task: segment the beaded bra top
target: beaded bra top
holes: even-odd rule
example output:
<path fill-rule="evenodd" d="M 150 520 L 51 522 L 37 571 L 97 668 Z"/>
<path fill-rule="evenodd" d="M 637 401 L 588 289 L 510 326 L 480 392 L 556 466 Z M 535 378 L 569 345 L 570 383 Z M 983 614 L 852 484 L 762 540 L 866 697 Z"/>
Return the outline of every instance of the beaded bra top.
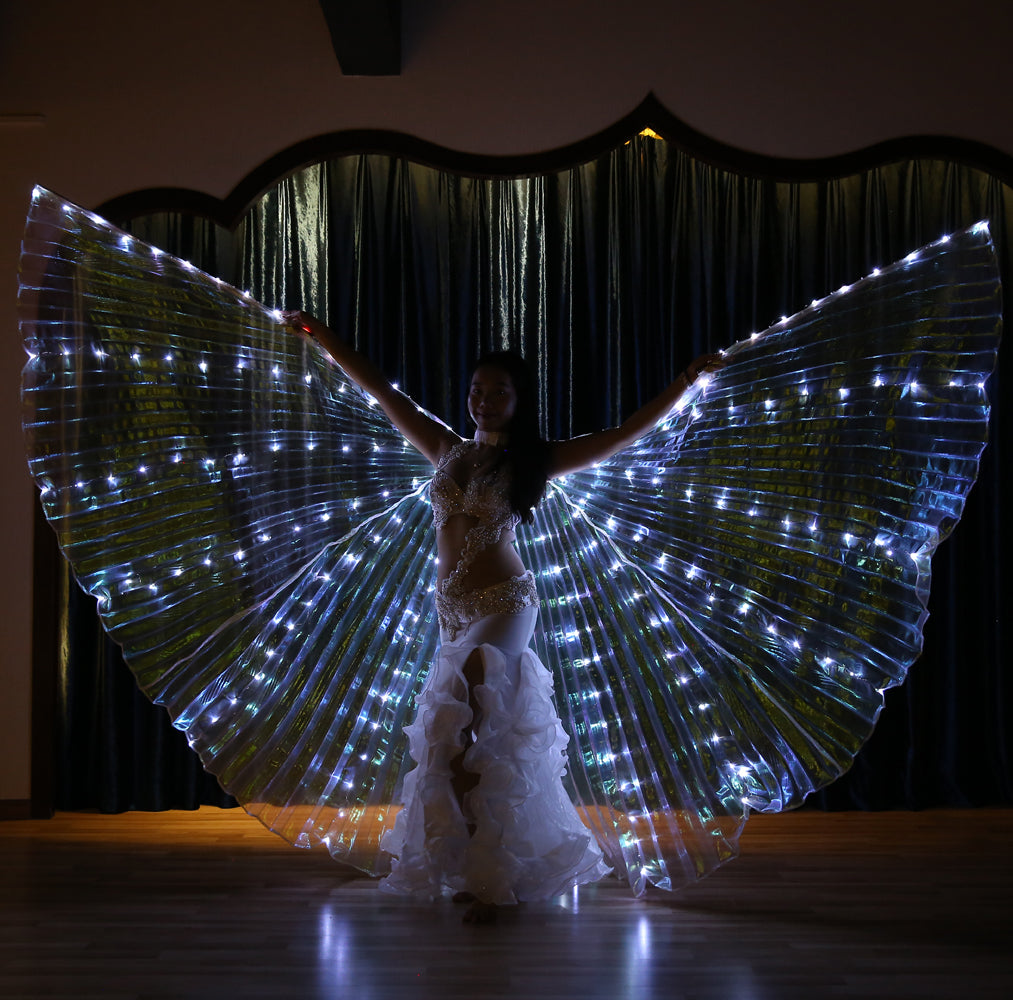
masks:
<path fill-rule="evenodd" d="M 501 468 L 471 479 L 464 488 L 446 471 L 446 466 L 476 446 L 473 440 L 464 440 L 453 446 L 444 457 L 433 476 L 430 492 L 435 527 L 439 530 L 445 526 L 449 518 L 457 514 L 464 514 L 475 518 L 478 522 L 468 533 L 468 539 L 477 528 L 492 539 L 484 544 L 495 543 L 503 530 L 513 529 L 521 519 L 509 505 L 509 473 Z"/>
<path fill-rule="evenodd" d="M 437 596 L 442 620 L 448 618 L 447 610 L 454 605 L 459 613 L 472 595 L 465 583 L 466 574 L 477 555 L 484 549 L 497 543 L 505 530 L 512 530 L 521 520 L 509 505 L 509 474 L 505 469 L 497 468 L 484 475 L 472 478 L 464 488 L 445 470 L 448 464 L 477 446 L 473 440 L 464 440 L 453 446 L 436 469 L 429 489 L 435 527 L 440 530 L 454 514 L 464 514 L 475 518 L 475 523 L 468 528 L 457 564 L 438 587 Z"/>

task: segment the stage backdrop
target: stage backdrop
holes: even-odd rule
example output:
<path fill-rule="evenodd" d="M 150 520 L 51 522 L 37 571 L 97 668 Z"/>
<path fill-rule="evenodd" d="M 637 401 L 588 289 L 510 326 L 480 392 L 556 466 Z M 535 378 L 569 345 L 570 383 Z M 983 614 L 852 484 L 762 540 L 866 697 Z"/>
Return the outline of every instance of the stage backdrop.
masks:
<path fill-rule="evenodd" d="M 311 310 L 352 341 L 420 403 L 465 430 L 463 390 L 473 359 L 486 348 L 517 347 L 536 365 L 541 376 L 544 429 L 551 436 L 585 432 L 619 421 L 661 388 L 701 351 L 719 349 L 931 240 L 985 218 L 990 222 L 1008 289 L 1013 190 L 993 172 L 941 158 L 904 159 L 842 173 L 840 162 L 822 165 L 824 180 L 771 180 L 752 170 L 713 166 L 676 144 L 644 133 L 579 163 L 523 176 L 485 176 L 419 163 L 417 156 L 343 153 L 295 170 L 255 199 L 233 228 L 184 212 L 144 212 L 124 221 L 133 233 L 251 292 L 268 305 Z M 1005 584 L 1000 572 L 1011 553 L 999 470 L 1010 462 L 1003 354 L 991 384 L 992 438 L 961 524 L 937 554 L 924 653 L 904 687 L 890 692 L 879 725 L 849 774 L 809 801 L 827 808 L 891 808 L 996 804 L 1013 801 L 1006 737 L 1011 714 L 1003 674 Z M 64 574 L 59 595 L 57 808 L 185 808 L 231 802 L 206 775 L 162 710 L 148 705 L 97 622 L 92 602 Z"/>

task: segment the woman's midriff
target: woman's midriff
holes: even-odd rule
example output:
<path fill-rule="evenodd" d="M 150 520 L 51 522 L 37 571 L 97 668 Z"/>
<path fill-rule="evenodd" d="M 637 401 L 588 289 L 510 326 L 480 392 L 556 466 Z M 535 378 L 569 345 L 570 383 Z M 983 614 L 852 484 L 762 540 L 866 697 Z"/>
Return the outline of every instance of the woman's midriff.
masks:
<path fill-rule="evenodd" d="M 476 554 L 470 565 L 460 579 L 460 587 L 469 591 L 491 586 L 525 573 L 525 567 L 513 546 L 515 535 L 512 530 L 504 530 L 497 542 L 484 548 Z M 463 514 L 457 514 L 448 519 L 444 526 L 436 532 L 438 556 L 438 583 L 442 583 L 459 563 L 467 532 L 476 523 L 474 518 Z"/>

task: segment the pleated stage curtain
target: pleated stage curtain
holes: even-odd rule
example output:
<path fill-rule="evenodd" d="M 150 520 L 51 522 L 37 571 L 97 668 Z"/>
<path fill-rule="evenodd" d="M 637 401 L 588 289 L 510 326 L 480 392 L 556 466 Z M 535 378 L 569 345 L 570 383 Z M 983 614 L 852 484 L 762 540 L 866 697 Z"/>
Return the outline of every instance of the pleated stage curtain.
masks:
<path fill-rule="evenodd" d="M 1013 191 L 993 175 L 948 161 L 903 161 L 846 177 L 808 183 L 771 181 L 711 167 L 662 140 L 642 136 L 590 162 L 548 175 L 510 179 L 468 177 L 381 154 L 344 156 L 300 170 L 264 194 L 233 233 L 189 217 L 158 214 L 133 219 L 132 232 L 252 293 L 267 305 L 312 311 L 351 340 L 420 403 L 465 430 L 464 386 L 474 359 L 486 349 L 517 347 L 535 364 L 542 380 L 544 430 L 550 437 L 585 432 L 618 422 L 665 385 L 698 353 L 730 344 L 947 232 L 988 219 L 1008 285 Z M 991 384 L 992 438 L 960 526 L 937 554 L 924 653 L 903 687 L 890 692 L 879 725 L 849 773 L 809 801 L 825 808 L 915 808 L 1009 803 L 1012 797 L 1007 736 L 1011 711 L 1004 681 L 1004 578 L 1011 542 L 1001 513 L 1010 435 L 1004 387 L 1010 380 L 1001 358 Z M 132 677 L 98 627 L 92 602 L 64 580 L 60 611 L 58 808 L 185 808 L 230 801 L 207 776 L 164 714 L 137 695 Z"/>

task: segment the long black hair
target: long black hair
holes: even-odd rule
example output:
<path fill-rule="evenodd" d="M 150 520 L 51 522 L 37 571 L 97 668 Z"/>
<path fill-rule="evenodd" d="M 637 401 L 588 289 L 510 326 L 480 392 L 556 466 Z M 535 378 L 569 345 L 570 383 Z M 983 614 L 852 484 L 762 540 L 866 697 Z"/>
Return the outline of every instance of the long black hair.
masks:
<path fill-rule="evenodd" d="M 507 428 L 508 442 L 503 461 L 509 464 L 511 477 L 510 506 L 526 524 L 533 522 L 533 510 L 544 494 L 548 476 L 549 444 L 541 437 L 539 428 L 537 383 L 531 368 L 518 353 L 507 350 L 486 353 L 473 366 L 472 371 L 485 366 L 497 368 L 508 374 L 515 390 L 517 399 L 514 414 Z"/>

